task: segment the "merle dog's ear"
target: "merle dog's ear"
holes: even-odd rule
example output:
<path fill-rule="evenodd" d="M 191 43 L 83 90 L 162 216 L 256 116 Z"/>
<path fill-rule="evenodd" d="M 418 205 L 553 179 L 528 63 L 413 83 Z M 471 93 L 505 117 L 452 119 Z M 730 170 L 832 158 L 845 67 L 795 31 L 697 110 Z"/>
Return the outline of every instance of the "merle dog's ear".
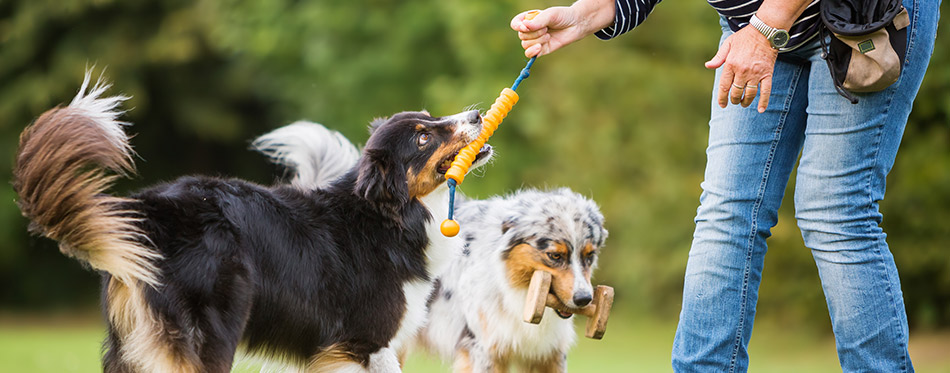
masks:
<path fill-rule="evenodd" d="M 360 160 L 357 178 L 355 186 L 355 193 L 359 196 L 380 207 L 389 207 L 395 209 L 407 204 L 410 200 L 405 166 L 395 161 L 389 152 L 375 149 L 367 149 Z"/>
<path fill-rule="evenodd" d="M 518 223 L 516 217 L 512 216 L 507 218 L 502 222 L 501 229 L 503 234 L 507 233 L 510 229 L 515 227 Z"/>
<path fill-rule="evenodd" d="M 376 118 L 371 121 L 369 125 L 368 130 L 369 134 L 371 135 L 382 125 L 387 122 L 389 118 Z"/>

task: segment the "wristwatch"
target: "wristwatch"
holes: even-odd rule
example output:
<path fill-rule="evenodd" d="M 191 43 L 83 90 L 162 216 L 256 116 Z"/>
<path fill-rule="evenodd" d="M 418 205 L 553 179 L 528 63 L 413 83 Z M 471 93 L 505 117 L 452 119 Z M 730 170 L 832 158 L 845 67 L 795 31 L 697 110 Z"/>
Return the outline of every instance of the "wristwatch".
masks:
<path fill-rule="evenodd" d="M 766 37 L 773 49 L 780 49 L 786 46 L 790 38 L 790 36 L 787 30 L 777 29 L 767 25 L 760 19 L 756 15 L 752 15 L 750 22 L 751 25 Z"/>

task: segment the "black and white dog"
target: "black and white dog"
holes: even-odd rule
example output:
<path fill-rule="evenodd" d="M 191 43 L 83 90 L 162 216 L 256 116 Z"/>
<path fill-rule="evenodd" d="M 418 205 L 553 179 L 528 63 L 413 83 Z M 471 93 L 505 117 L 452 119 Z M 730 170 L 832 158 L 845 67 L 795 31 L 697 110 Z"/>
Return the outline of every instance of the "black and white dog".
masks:
<path fill-rule="evenodd" d="M 512 364 L 533 372 L 562 372 L 566 370 L 566 355 L 576 338 L 569 312 L 548 308 L 539 325 L 525 323 L 522 318 L 528 284 L 534 271 L 541 270 L 552 274 L 551 292 L 565 305 L 575 308 L 586 306 L 592 299 L 591 277 L 608 233 L 604 226 L 604 218 L 595 202 L 566 188 L 551 191 L 521 190 L 509 195 L 482 200 L 458 199 L 456 217 L 462 228 L 457 240 L 443 239 L 438 231 L 431 232 L 432 239 L 447 247 L 433 250 L 451 255 L 446 265 L 433 268 L 437 276 L 428 303 L 427 322 L 417 338 L 421 345 L 443 357 L 454 361 L 454 370 L 458 372 L 481 372 L 504 371 Z M 295 173 L 290 183 L 301 188 L 313 188 L 341 175 L 325 168 L 348 160 L 337 157 L 334 162 L 326 162 L 329 154 L 353 154 L 356 150 L 343 136 L 314 123 L 299 122 L 281 128 L 256 140 L 254 147 Z M 311 175 L 323 175 L 323 180 Z"/>
<path fill-rule="evenodd" d="M 324 187 L 306 190 L 291 186 L 267 187 L 236 179 L 190 176 L 149 188 L 127 198 L 105 193 L 117 176 L 133 171 L 132 151 L 118 118 L 118 107 L 127 97 L 101 97 L 109 86 L 100 80 L 91 87 L 88 73 L 79 93 L 68 106 L 48 110 L 22 132 L 14 173 L 14 187 L 22 214 L 31 220 L 31 230 L 60 242 L 61 251 L 102 272 L 102 301 L 108 324 L 104 370 L 110 372 L 227 372 L 239 343 L 252 352 L 285 359 L 310 371 L 398 372 L 399 366 L 395 351 L 412 339 L 424 320 L 425 302 L 431 289 L 431 231 L 439 229 L 425 201 L 446 201 L 445 171 L 456 153 L 479 135 L 482 120 L 476 110 L 438 119 L 424 112 L 403 112 L 373 123 L 374 130 L 355 166 Z M 479 153 L 476 167 L 492 156 L 488 146 Z"/>

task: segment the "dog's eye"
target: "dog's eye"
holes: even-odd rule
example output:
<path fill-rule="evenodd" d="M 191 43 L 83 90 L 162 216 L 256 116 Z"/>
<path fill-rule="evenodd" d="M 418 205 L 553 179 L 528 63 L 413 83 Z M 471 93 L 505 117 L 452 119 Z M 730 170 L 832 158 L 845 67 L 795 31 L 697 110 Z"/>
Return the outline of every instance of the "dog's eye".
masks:
<path fill-rule="evenodd" d="M 417 142 L 419 146 L 423 146 L 427 144 L 429 141 L 431 137 L 431 135 L 427 133 L 420 133 L 417 138 Z"/>
<path fill-rule="evenodd" d="M 595 257 L 595 254 L 591 253 L 592 254 L 587 255 L 585 259 L 585 261 L 586 265 L 590 266 L 593 262 Z"/>
<path fill-rule="evenodd" d="M 558 262 L 562 260 L 563 256 L 562 254 L 558 253 L 547 253 L 548 257 L 553 261 Z"/>

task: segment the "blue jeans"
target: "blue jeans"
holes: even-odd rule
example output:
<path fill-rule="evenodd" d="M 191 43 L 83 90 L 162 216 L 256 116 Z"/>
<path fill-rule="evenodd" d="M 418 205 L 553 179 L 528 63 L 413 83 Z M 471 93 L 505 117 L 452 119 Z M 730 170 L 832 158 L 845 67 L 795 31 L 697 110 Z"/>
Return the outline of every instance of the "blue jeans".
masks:
<path fill-rule="evenodd" d="M 751 336 L 757 297 L 770 229 L 777 224 L 778 211 L 792 169 L 801 153 L 794 194 L 795 216 L 806 246 L 810 248 L 818 270 L 833 325 L 840 364 L 845 372 L 862 371 L 891 372 L 914 371 L 907 350 L 908 328 L 897 269 L 879 224 L 883 220 L 877 204 L 884 197 L 886 176 L 892 167 L 910 110 L 933 51 L 940 0 L 903 0 L 911 18 L 907 56 L 899 81 L 883 91 L 858 95 L 860 102 L 854 105 L 836 92 L 817 39 L 791 53 L 776 63 L 770 105 L 765 113 L 756 113 L 757 100 L 746 109 L 734 104 L 722 110 L 713 97 L 706 170 L 694 236 L 686 269 L 682 309 L 671 353 L 674 371 L 703 372 L 745 372 L 749 364 L 747 348 Z M 732 32 L 724 25 L 723 41 Z M 719 70 L 713 87 L 718 87 Z"/>

